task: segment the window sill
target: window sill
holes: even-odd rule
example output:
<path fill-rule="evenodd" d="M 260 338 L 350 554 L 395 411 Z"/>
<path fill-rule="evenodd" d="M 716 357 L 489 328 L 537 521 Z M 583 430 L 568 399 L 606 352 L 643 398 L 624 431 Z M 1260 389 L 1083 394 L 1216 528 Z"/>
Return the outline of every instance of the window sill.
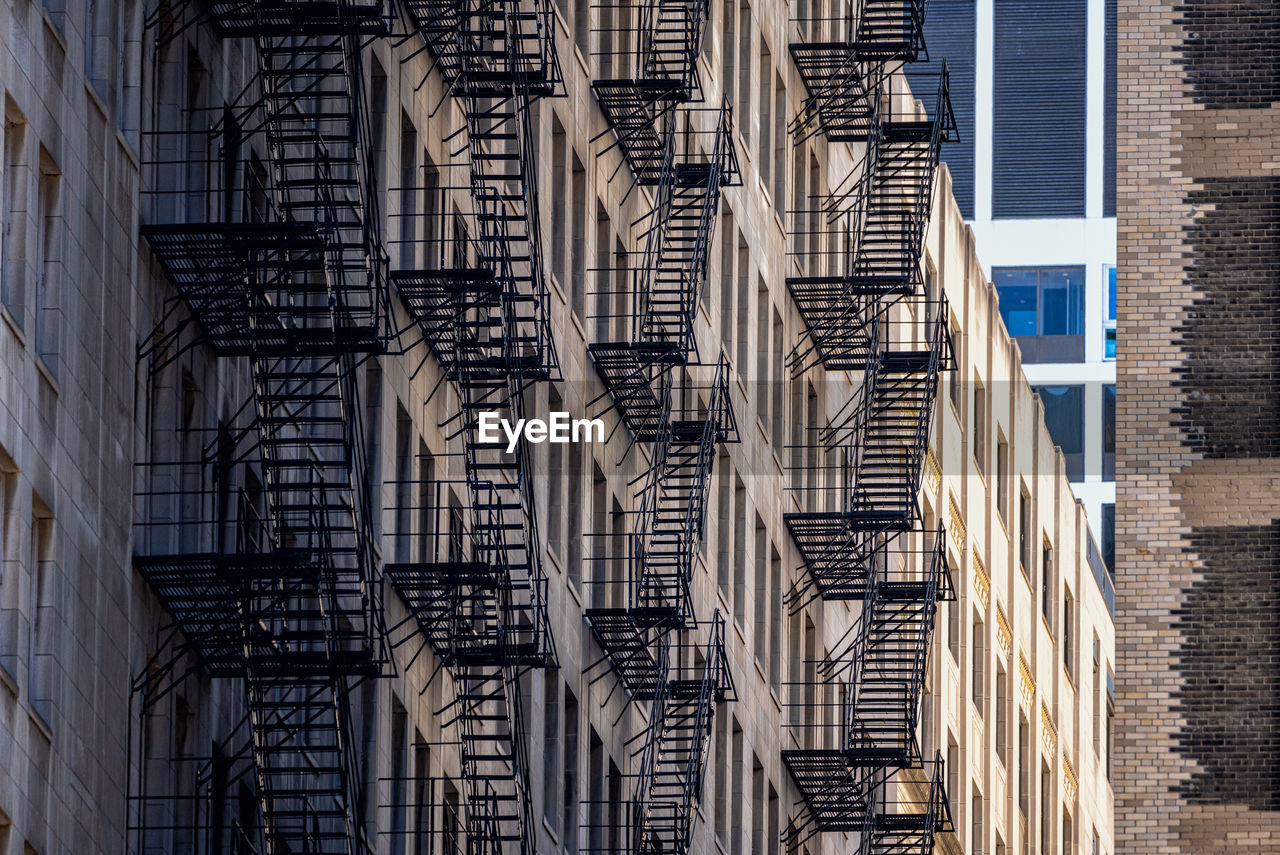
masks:
<path fill-rule="evenodd" d="M 34 361 L 37 370 L 48 384 L 55 397 L 60 395 L 60 386 L 51 368 L 48 366 L 44 357 L 40 355 L 36 355 Z"/>
<path fill-rule="evenodd" d="M 26 345 L 26 336 L 21 326 L 16 318 L 12 313 L 8 306 L 0 306 L 0 316 L 18 341 L 20 347 L 25 349 Z"/>
<path fill-rule="evenodd" d="M 50 723 L 38 712 L 33 708 L 28 708 L 28 719 L 51 745 L 53 741 L 53 729 Z"/>

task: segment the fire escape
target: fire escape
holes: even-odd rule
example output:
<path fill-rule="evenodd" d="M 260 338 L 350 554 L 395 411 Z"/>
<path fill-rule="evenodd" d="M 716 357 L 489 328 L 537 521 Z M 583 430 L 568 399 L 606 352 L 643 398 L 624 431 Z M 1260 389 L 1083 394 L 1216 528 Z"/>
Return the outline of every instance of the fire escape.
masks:
<path fill-rule="evenodd" d="M 519 683 L 529 669 L 557 667 L 555 647 L 547 619 L 547 583 L 539 540 L 530 450 L 522 440 L 509 455 L 505 445 L 482 442 L 481 415 L 490 411 L 512 423 L 524 417 L 524 398 L 532 383 L 555 378 L 559 368 L 550 330 L 537 209 L 538 189 L 530 110 L 539 98 L 563 95 L 550 2 L 543 0 L 491 0 L 475 5 L 442 0 L 411 0 L 405 5 L 413 30 L 429 50 L 449 94 L 460 101 L 466 127 L 445 141 L 465 139 L 454 154 L 465 158 L 466 186 L 446 189 L 470 201 L 468 208 L 430 213 L 419 251 L 393 269 L 390 276 L 423 339 L 457 394 L 459 409 L 447 423 L 450 441 L 461 446 L 469 510 L 451 513 L 447 530 L 432 537 L 425 560 L 389 564 L 385 572 L 416 623 L 417 633 L 452 676 L 453 697 L 443 713 L 455 736 L 465 793 L 459 833 L 443 845 L 464 845 L 471 853 L 534 852 L 527 733 Z"/>
<path fill-rule="evenodd" d="M 812 438 L 804 457 L 821 461 L 799 487 L 802 510 L 783 515 L 806 569 L 787 597 L 794 612 L 816 599 L 861 601 L 861 616 L 834 651 L 807 662 L 789 686 L 792 723 L 803 745 L 782 757 L 802 796 L 802 808 L 789 825 L 785 840 L 793 849 L 815 834 L 832 831 L 859 832 L 862 854 L 932 851 L 935 834 L 952 830 L 941 757 L 923 758 L 917 742 L 917 718 L 938 601 L 952 597 L 943 530 L 915 535 L 921 524 L 918 495 L 940 372 L 954 368 L 945 296 L 927 291 L 921 269 L 941 143 L 954 136 L 945 63 L 931 105 L 895 109 L 894 72 L 923 53 L 923 0 L 857 0 L 834 17 L 798 20 L 805 41 L 789 45 L 808 94 L 790 128 L 798 144 L 817 134 L 862 148 L 861 166 L 829 194 L 809 200 L 810 210 L 795 211 L 794 248 L 802 273 L 786 280 L 806 328 L 788 360 L 794 375 L 816 368 L 862 372 L 858 392 Z"/>
<path fill-rule="evenodd" d="M 600 851 L 685 854 L 690 846 L 705 773 L 716 705 L 735 696 L 724 650 L 724 623 L 719 613 L 699 621 L 691 593 L 695 557 L 702 537 L 713 465 L 722 445 L 739 440 L 730 398 L 728 362 L 721 356 L 708 382 L 694 344 L 694 319 L 705 282 L 722 189 L 740 180 L 727 102 L 708 110 L 688 106 L 700 97 L 697 63 L 708 4 L 652 0 L 637 7 L 623 4 L 601 6 L 602 43 L 621 46 L 600 56 L 601 78 L 591 84 L 614 138 L 605 151 L 615 149 L 652 206 L 637 235 L 644 248 L 637 265 L 598 271 L 596 340 L 587 349 L 619 418 L 650 461 L 639 483 L 624 554 L 607 556 L 611 565 L 626 568 L 626 604 L 586 609 L 586 620 L 604 656 L 587 670 L 608 666 L 592 682 L 611 676 L 633 702 L 648 704 L 647 726 L 634 737 L 632 795 L 614 826 L 592 837 L 613 842 Z"/>
<path fill-rule="evenodd" d="M 251 395 L 239 412 L 215 431 L 186 430 L 189 456 L 146 463 L 148 517 L 139 525 L 134 565 L 172 616 L 172 643 L 155 655 L 135 684 L 148 708 L 198 666 L 209 677 L 238 680 L 247 712 L 233 734 L 195 774 L 214 806 L 237 781 L 254 795 L 255 815 L 228 825 L 226 812 L 210 807 L 204 819 L 211 846 L 229 845 L 241 852 L 355 853 L 369 851 L 363 833 L 350 697 L 359 681 L 379 676 L 387 659 L 369 509 L 356 373 L 359 361 L 387 346 L 385 267 L 368 148 L 360 48 L 362 38 L 385 31 L 389 23 L 382 3 L 331 1 L 306 4 L 249 2 L 170 7 L 152 19 L 162 44 L 183 27 L 208 23 L 223 37 L 245 39 L 257 64 L 256 77 L 237 102 L 211 110 L 188 104 L 185 129 L 157 130 L 148 141 L 152 205 L 141 235 L 172 282 L 200 342 L 246 375 Z M 167 829 L 160 816 L 196 816 L 176 794 L 148 794 L 144 784 L 137 828 L 141 845 Z M 162 336 L 142 353 L 156 367 L 170 359 L 179 339 Z M 180 805 L 165 812 L 156 801 Z"/>

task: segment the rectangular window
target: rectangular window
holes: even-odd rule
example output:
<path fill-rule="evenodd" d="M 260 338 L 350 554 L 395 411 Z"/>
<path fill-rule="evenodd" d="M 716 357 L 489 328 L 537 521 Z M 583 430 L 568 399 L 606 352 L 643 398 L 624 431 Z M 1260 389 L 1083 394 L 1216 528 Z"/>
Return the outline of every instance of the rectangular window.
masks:
<path fill-rule="evenodd" d="M 406 711 L 399 699 L 392 694 L 391 726 L 391 770 L 390 779 L 391 803 L 390 808 L 391 816 L 390 843 L 392 852 L 401 855 L 407 852 L 408 762 L 408 720 Z"/>
<path fill-rule="evenodd" d="M 714 814 L 714 825 L 716 838 L 724 845 L 728 840 L 729 798 L 728 791 L 729 775 L 728 762 L 729 734 L 729 716 L 722 715 L 715 718 L 716 730 L 713 749 L 715 759 Z"/>
<path fill-rule="evenodd" d="M 1074 635 L 1075 602 L 1070 587 L 1064 586 L 1063 599 L 1063 625 L 1062 630 L 1063 664 L 1068 675 L 1074 682 L 1075 678 L 1074 659 Z"/>
<path fill-rule="evenodd" d="M 572 216 L 571 257 L 572 263 L 570 279 L 561 283 L 569 298 L 572 311 L 579 322 L 584 322 L 587 266 L 586 233 L 587 189 L 586 170 L 575 152 L 572 159 Z M 585 16 L 586 8 L 585 1 L 582 5 L 583 18 Z"/>
<path fill-rule="evenodd" d="M 1107 670 L 1107 691 L 1105 717 L 1105 769 L 1107 780 L 1112 781 L 1113 775 L 1114 723 L 1115 713 L 1114 690 L 1114 676 L 1109 664 Z"/>
<path fill-rule="evenodd" d="M 1050 267 L 992 267 L 992 278 L 999 297 L 1000 313 L 1008 332 L 1019 344 L 1024 363 L 1079 362 L 1084 360 L 1084 312 L 1085 268 L 1081 266 L 1054 266 Z"/>
<path fill-rule="evenodd" d="M 743 809 L 746 796 L 744 789 L 744 734 L 735 716 L 732 722 L 731 752 L 729 760 L 731 768 L 732 794 L 732 821 L 729 832 L 731 838 L 729 849 L 730 855 L 743 855 Z"/>
<path fill-rule="evenodd" d="M 1052 632 L 1054 625 L 1054 604 L 1053 599 L 1054 578 L 1053 551 L 1052 547 L 1047 540 L 1042 542 L 1042 565 L 1041 569 L 1042 589 L 1042 612 L 1044 619 Z"/>
<path fill-rule="evenodd" d="M 766 283 L 762 275 L 757 276 L 756 309 L 756 337 L 757 359 L 756 383 L 753 392 L 759 417 L 766 431 L 770 431 L 771 421 L 770 411 L 771 403 L 770 392 L 774 362 L 770 357 L 770 299 Z"/>
<path fill-rule="evenodd" d="M 974 383 L 974 401 L 972 421 L 973 455 L 979 474 L 985 476 L 986 467 L 987 439 L 987 394 L 984 386 L 979 378 L 975 374 Z"/>
<path fill-rule="evenodd" d="M 976 783 L 971 783 L 971 789 L 973 793 L 972 832 L 972 846 L 970 855 L 982 855 L 984 848 L 984 804 L 982 796 L 978 793 Z"/>
<path fill-rule="evenodd" d="M 607 481 L 598 463 L 593 460 L 592 467 L 591 519 L 589 530 L 595 535 L 590 538 L 591 555 L 590 600 L 592 608 L 602 608 L 606 606 L 608 587 L 607 571 L 608 567 L 608 558 L 606 548 L 606 514 L 608 498 Z"/>
<path fill-rule="evenodd" d="M 1080 385 L 1064 386 L 1033 386 L 1034 390 L 1039 397 L 1044 408 L 1044 420 L 1054 444 L 1063 451 L 1067 477 L 1073 481 L 1081 481 L 1084 477 L 1085 427 L 1084 412 L 1085 387 Z"/>
<path fill-rule="evenodd" d="M 1048 766 L 1042 756 L 1041 765 L 1040 836 L 1040 855 L 1052 855 L 1053 830 L 1052 813 L 1052 775 Z"/>
<path fill-rule="evenodd" d="M 766 658 L 768 641 L 767 636 L 768 590 L 767 584 L 768 576 L 767 558 L 768 540 L 767 531 L 758 513 L 755 520 L 754 564 L 755 578 L 754 605 L 754 654 L 761 669 L 767 673 L 767 665 Z"/>
<path fill-rule="evenodd" d="M 1116 384 L 1104 384 L 1102 388 L 1102 409 L 1103 425 L 1102 430 L 1103 446 L 1102 477 L 1103 481 L 1115 481 L 1116 415 Z"/>
<path fill-rule="evenodd" d="M 781 587 L 782 573 L 782 560 L 775 546 L 771 548 L 770 571 L 770 582 L 773 594 L 770 600 L 770 653 L 769 668 L 770 684 L 778 692 L 781 686 L 781 643 L 783 591 Z"/>
<path fill-rule="evenodd" d="M 1029 723 L 1025 715 L 1019 709 L 1018 726 L 1018 762 L 1019 766 L 1018 783 L 1018 808 L 1020 812 L 1024 828 L 1029 816 L 1031 792 L 1031 735 Z"/>
<path fill-rule="evenodd" d="M 58 652 L 55 640 L 55 627 L 61 613 L 58 607 L 57 587 L 58 582 L 54 559 L 54 519 L 45 506 L 36 497 L 31 531 L 32 555 L 31 616 L 29 627 L 29 648 L 31 657 L 28 676 L 28 695 L 32 708 L 48 723 L 53 723 L 54 691 L 54 670 Z"/>
<path fill-rule="evenodd" d="M 37 221 L 39 230 L 37 250 L 35 308 L 35 348 L 49 369 L 57 376 L 59 345 L 61 325 L 61 298 L 58 289 L 63 278 L 61 269 L 62 253 L 62 219 L 60 211 L 60 173 L 43 146 L 40 151 Z"/>
<path fill-rule="evenodd" d="M 1007 527 L 1009 516 L 1009 476 L 1010 452 L 1009 445 L 1001 430 L 997 427 L 997 464 L 996 468 L 997 496 L 997 507 L 1001 520 Z"/>
<path fill-rule="evenodd" d="M 1033 546 L 1031 528 L 1031 507 L 1030 496 L 1024 484 L 1020 489 L 1019 504 L 1019 551 L 1020 567 L 1029 580 L 1031 578 L 1032 562 L 1031 550 Z"/>
<path fill-rule="evenodd" d="M 961 630 L 960 606 L 958 601 L 953 601 L 946 604 L 948 629 L 948 648 L 954 662 L 959 666 Z M 960 578 L 953 566 L 950 573 L 954 580 Z"/>
<path fill-rule="evenodd" d="M 751 853 L 761 853 L 766 852 L 765 843 L 766 823 L 764 814 L 765 792 L 765 781 L 764 768 L 758 757 L 753 754 L 752 761 L 752 791 L 751 796 L 752 804 L 751 839 Z"/>
<path fill-rule="evenodd" d="M 17 504 L 18 474 L 9 456 L 0 449 L 0 666 L 13 684 L 17 685 L 19 647 L 20 603 L 20 582 L 18 530 L 19 518 Z"/>
<path fill-rule="evenodd" d="M 3 221 L 0 225 L 3 231 L 0 235 L 0 298 L 18 327 L 23 328 L 25 323 L 26 242 L 28 209 L 26 134 L 27 125 L 7 98 L 4 128 L 4 171 L 0 178 L 3 182 Z"/>
<path fill-rule="evenodd" d="M 963 425 L 962 385 L 961 371 L 951 371 L 946 373 L 950 401 Z M 961 332 L 957 323 L 952 319 L 950 323 L 950 334 L 957 362 L 960 358 Z"/>
<path fill-rule="evenodd" d="M 1104 83 L 1103 168 L 1103 217 L 1116 217 L 1116 126 L 1117 104 L 1117 0 L 1104 0 Z"/>
<path fill-rule="evenodd" d="M 746 537 L 747 499 L 745 488 L 740 478 L 735 474 L 734 495 L 734 528 L 733 559 L 731 563 L 734 569 L 733 612 L 734 620 L 739 629 L 743 629 L 745 620 L 747 567 L 746 563 L 747 547 Z"/>
<path fill-rule="evenodd" d="M 987 646 L 986 641 L 985 624 L 980 614 L 975 610 L 973 615 L 972 638 L 972 666 L 971 699 L 979 718 L 985 718 L 985 701 L 986 683 L 985 670 Z M 971 746 L 971 750 L 980 750 L 980 746 Z"/>
<path fill-rule="evenodd" d="M 732 603 L 731 583 L 731 540 L 733 520 L 732 510 L 733 498 L 730 457 L 722 450 L 717 461 L 717 579 L 720 592 L 726 603 Z"/>
<path fill-rule="evenodd" d="M 578 852 L 579 752 L 579 713 L 578 702 L 572 691 L 566 686 L 564 692 L 563 792 L 561 803 L 563 808 L 562 838 L 565 849 L 572 854 Z"/>
<path fill-rule="evenodd" d="M 1009 704 L 1008 673 L 997 657 L 996 668 L 995 705 L 995 736 L 994 740 L 997 757 L 1004 768 L 1008 769 L 1008 750 L 1009 736 L 1007 732 L 1009 721 Z"/>
<path fill-rule="evenodd" d="M 552 125 L 551 197 L 551 270 L 561 288 L 567 290 L 566 247 L 565 220 L 567 197 L 567 150 L 566 135 L 558 117 L 553 114 Z"/>
<path fill-rule="evenodd" d="M 543 714 L 544 718 L 542 755 L 543 761 L 543 779 L 542 794 L 544 819 L 554 828 L 558 828 L 558 798 L 561 781 L 558 766 L 561 753 L 560 738 L 559 679 L 555 672 L 548 672 L 544 676 Z"/>
<path fill-rule="evenodd" d="M 1093 691 L 1092 728 L 1092 742 L 1096 756 L 1101 754 L 1101 743 L 1100 739 L 1103 715 L 1103 705 L 1101 665 L 1101 647 L 1100 640 L 1096 632 L 1093 632 L 1093 654 L 1092 669 Z"/>
<path fill-rule="evenodd" d="M 548 546 L 557 557 L 564 557 L 564 493 L 562 489 L 564 473 L 564 443 L 547 443 L 548 465 L 548 512 L 547 516 L 548 538 Z M 563 404 L 560 394 L 552 388 L 549 392 L 549 411 L 563 410 Z"/>
<path fill-rule="evenodd" d="M 583 540 L 582 536 L 583 524 L 583 480 L 584 476 L 583 455 L 584 446 L 580 443 L 569 443 L 569 467 L 567 487 L 568 509 L 567 517 L 568 529 L 566 537 L 566 574 L 570 584 L 576 590 L 580 590 L 580 584 Z"/>
<path fill-rule="evenodd" d="M 1103 503 L 1102 508 L 1102 556 L 1109 573 L 1114 579 L 1115 569 L 1115 503 Z"/>
<path fill-rule="evenodd" d="M 1104 265 L 1104 280 L 1106 284 L 1106 313 L 1104 319 L 1104 358 L 1109 360 L 1116 358 L 1116 346 L 1117 338 L 1116 334 L 1117 324 L 1116 298 L 1117 294 L 1117 269 L 1115 265 Z M 1114 4 L 1115 0 L 1108 0 Z"/>
<path fill-rule="evenodd" d="M 995 218 L 1069 217 L 1085 215 L 1086 93 L 1087 68 L 1086 31 L 1086 0 L 994 0 L 993 147 L 992 205 Z"/>
<path fill-rule="evenodd" d="M 758 140 L 757 158 L 760 179 L 766 187 L 771 187 L 773 162 L 772 164 L 773 145 L 772 136 L 778 123 L 774 122 L 773 116 L 771 79 L 773 75 L 771 51 L 762 36 L 760 47 L 759 84 L 758 91 L 760 132 Z M 783 133 L 786 129 L 779 127 L 778 132 Z"/>
<path fill-rule="evenodd" d="M 941 159 L 947 164 L 952 180 L 952 189 L 964 219 L 974 218 L 974 153 L 976 30 L 976 0 L 929 0 L 924 29 L 924 40 L 929 49 L 930 62 L 915 62 L 906 66 L 906 75 L 915 94 L 928 100 L 938 87 L 937 74 L 945 57 L 949 73 L 949 95 L 957 126 L 958 139 L 942 146 Z"/>
<path fill-rule="evenodd" d="M 734 266 L 736 255 L 737 241 L 733 215 L 727 204 L 722 201 L 720 216 L 720 332 L 725 352 L 731 356 L 734 354 L 733 339 L 735 325 L 734 304 L 735 274 Z"/>

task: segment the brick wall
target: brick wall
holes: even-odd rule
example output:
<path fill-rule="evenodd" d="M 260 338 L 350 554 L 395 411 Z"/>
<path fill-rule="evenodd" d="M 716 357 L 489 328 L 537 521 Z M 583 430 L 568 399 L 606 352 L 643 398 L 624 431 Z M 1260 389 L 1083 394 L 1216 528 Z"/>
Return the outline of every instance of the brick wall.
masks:
<path fill-rule="evenodd" d="M 1118 369 L 1117 618 L 1116 850 L 1125 853 L 1275 852 L 1280 845 L 1280 725 L 1275 699 L 1280 681 L 1280 630 L 1277 565 L 1280 556 L 1280 406 L 1276 390 L 1280 321 L 1280 140 L 1280 13 L 1269 0 L 1121 1 L 1119 11 L 1118 219 L 1120 284 Z"/>

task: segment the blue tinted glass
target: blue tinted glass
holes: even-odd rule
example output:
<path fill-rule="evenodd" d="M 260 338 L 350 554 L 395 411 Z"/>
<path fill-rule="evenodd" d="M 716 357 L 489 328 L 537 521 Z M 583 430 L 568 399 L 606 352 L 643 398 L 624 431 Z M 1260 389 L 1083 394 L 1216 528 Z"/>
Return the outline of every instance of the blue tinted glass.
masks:
<path fill-rule="evenodd" d="M 1044 407 L 1045 423 L 1055 444 L 1059 445 L 1065 454 L 1083 453 L 1083 408 L 1084 386 L 1059 386 L 1057 387 L 1038 387 L 1037 389 Z"/>
<path fill-rule="evenodd" d="M 1115 266 L 1108 267 L 1108 320 L 1114 321 L 1116 318 L 1117 275 L 1117 271 Z"/>
<path fill-rule="evenodd" d="M 993 268 L 993 276 L 1000 301 L 1000 313 L 1011 336 L 1033 336 L 1037 334 L 1037 278 L 1035 269 L 1001 268 Z"/>
<path fill-rule="evenodd" d="M 1042 315 L 1040 333 L 1046 335 L 1080 335 L 1083 330 L 1083 286 L 1084 268 L 1048 268 L 1040 270 L 1040 279 Z"/>
<path fill-rule="evenodd" d="M 1108 359 L 1114 359 L 1116 356 L 1116 330 L 1112 328 L 1105 330 L 1105 351 L 1104 356 Z"/>

